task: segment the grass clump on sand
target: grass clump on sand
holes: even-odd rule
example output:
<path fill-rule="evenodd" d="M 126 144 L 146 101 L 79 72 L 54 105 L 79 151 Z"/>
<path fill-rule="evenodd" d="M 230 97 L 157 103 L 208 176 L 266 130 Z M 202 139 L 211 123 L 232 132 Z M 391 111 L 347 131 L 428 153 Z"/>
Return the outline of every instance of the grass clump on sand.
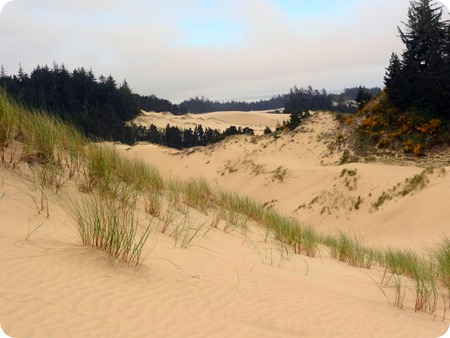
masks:
<path fill-rule="evenodd" d="M 91 196 L 74 205 L 72 212 L 78 227 L 78 232 L 83 245 L 90 246 L 101 249 L 113 257 L 128 262 L 132 262 L 136 265 L 140 264 L 143 258 L 143 247 L 151 232 L 152 228 L 151 222 L 139 232 L 139 223 L 135 213 L 135 205 L 132 201 L 130 204 L 120 206 L 95 196 Z"/>
<path fill-rule="evenodd" d="M 205 213 L 207 208 L 213 201 L 214 195 L 209 185 L 205 179 L 191 179 L 185 183 L 183 188 L 185 195 L 185 203 L 189 206 L 197 209 Z"/>
<path fill-rule="evenodd" d="M 290 246 L 295 254 L 304 254 L 309 257 L 316 257 L 319 250 L 319 237 L 313 229 L 307 227 L 303 227 L 295 220 L 282 215 L 270 209 L 265 212 L 263 222 L 267 226 L 274 231 L 277 240 Z"/>
<path fill-rule="evenodd" d="M 407 250 L 397 250 L 387 249 L 384 253 L 384 262 L 382 262 L 385 269 L 381 282 L 382 286 L 390 286 L 394 288 L 397 306 L 401 307 L 397 301 L 403 297 L 400 293 L 408 285 L 409 289 L 413 290 L 415 297 L 415 311 L 421 311 L 428 312 L 432 314 L 436 314 L 440 290 L 439 292 L 440 285 L 439 285 L 437 265 L 435 259 L 437 256 L 422 257 L 411 251 Z M 402 288 L 397 285 L 401 275 L 407 278 L 405 282 Z"/>
<path fill-rule="evenodd" d="M 331 256 L 343 262 L 347 263 L 351 266 L 368 269 L 372 266 L 375 254 L 374 250 L 365 245 L 363 239 L 354 235 L 352 237 L 342 232 L 340 232 L 338 236 L 328 236 L 324 238 L 323 243 L 327 245 L 330 248 Z"/>
<path fill-rule="evenodd" d="M 56 117 L 51 117 L 44 112 L 34 111 L 29 111 L 24 107 L 9 99 L 4 92 L 0 90 L 0 143 L 1 163 L 15 166 L 24 161 L 31 162 L 37 162 L 40 164 L 54 164 L 62 167 L 65 166 L 73 170 L 73 166 L 77 166 L 79 158 L 83 151 L 83 147 L 87 144 L 86 140 L 76 128 L 66 124 Z"/>
<path fill-rule="evenodd" d="M 438 279 L 442 284 L 446 290 L 447 294 L 447 301 L 450 309 L 450 239 L 446 238 L 433 252 L 437 265 L 437 269 Z"/>
<path fill-rule="evenodd" d="M 273 231 L 277 240 L 290 246 L 294 253 L 299 254 L 304 254 L 310 257 L 315 257 L 318 252 L 319 241 L 319 237 L 313 229 L 302 227 L 299 222 L 291 218 L 282 215 L 272 209 L 265 208 L 263 204 L 259 203 L 247 196 L 241 196 L 235 193 L 223 190 L 218 192 L 217 200 L 217 204 L 226 209 L 232 210 L 253 220 Z"/>
<path fill-rule="evenodd" d="M 87 152 L 86 190 L 92 191 L 95 188 L 101 192 L 106 194 L 110 193 L 110 187 L 119 183 L 123 183 L 132 187 L 138 191 L 150 191 L 148 190 L 161 191 L 164 187 L 164 182 L 161 176 L 157 170 L 147 164 L 143 160 L 137 159 L 131 159 L 119 154 L 118 150 L 113 145 L 103 144 L 91 144 Z"/>

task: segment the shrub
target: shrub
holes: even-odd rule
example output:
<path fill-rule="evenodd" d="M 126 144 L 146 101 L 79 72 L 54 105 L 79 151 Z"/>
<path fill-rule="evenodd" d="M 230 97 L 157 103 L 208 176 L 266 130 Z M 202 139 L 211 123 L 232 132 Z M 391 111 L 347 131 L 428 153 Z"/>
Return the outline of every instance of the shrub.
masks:
<path fill-rule="evenodd" d="M 272 134 L 273 133 L 271 129 L 267 126 L 266 127 L 264 130 L 264 135 Z"/>

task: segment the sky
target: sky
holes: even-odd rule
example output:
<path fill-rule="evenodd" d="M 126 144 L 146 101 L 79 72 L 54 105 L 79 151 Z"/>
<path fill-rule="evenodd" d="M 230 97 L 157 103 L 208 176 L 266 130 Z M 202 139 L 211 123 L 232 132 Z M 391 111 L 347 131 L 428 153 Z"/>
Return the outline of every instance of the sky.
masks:
<path fill-rule="evenodd" d="M 304 87 L 311 85 L 315 88 L 336 92 L 348 87 L 363 85 L 370 87 L 383 85 L 383 77 L 392 51 L 401 54 L 403 47 L 396 27 L 407 19 L 409 0 L 134 0 L 15 0 L 7 3 L 0 12 L 0 62 L 9 74 L 16 74 L 20 64 L 28 74 L 38 65 L 64 64 L 69 71 L 79 67 L 93 70 L 96 77 L 111 75 L 120 83 L 125 79 L 133 91 L 142 95 L 155 95 L 177 103 L 190 97 L 203 96 L 215 100 L 252 100 L 268 98 L 276 94 L 287 93 L 292 86 Z"/>

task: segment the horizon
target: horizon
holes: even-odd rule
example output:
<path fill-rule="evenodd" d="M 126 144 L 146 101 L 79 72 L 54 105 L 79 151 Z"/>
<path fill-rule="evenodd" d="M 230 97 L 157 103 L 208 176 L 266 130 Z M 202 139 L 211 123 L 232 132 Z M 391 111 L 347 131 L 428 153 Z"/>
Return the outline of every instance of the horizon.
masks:
<path fill-rule="evenodd" d="M 333 93 L 355 86 L 383 87 L 383 77 L 392 52 L 401 53 L 402 45 L 397 29 L 406 18 L 409 1 L 392 2 L 385 0 L 375 2 L 371 0 L 341 2 L 329 0 L 311 2 L 303 0 L 254 0 L 236 1 L 174 0 L 156 4 L 139 1 L 127 6 L 118 1 L 72 2 L 45 0 L 37 3 L 27 0 L 15 0 L 7 3 L 0 13 L 0 42 L 4 48 L 0 62 L 9 74 L 16 73 L 20 63 L 27 74 L 38 65 L 64 64 L 69 70 L 79 67 L 93 70 L 96 77 L 112 75 L 119 83 L 126 80 L 133 91 L 141 95 L 154 95 L 177 102 L 198 96 L 220 101 L 265 99 L 288 92 L 291 87 L 309 87 Z"/>

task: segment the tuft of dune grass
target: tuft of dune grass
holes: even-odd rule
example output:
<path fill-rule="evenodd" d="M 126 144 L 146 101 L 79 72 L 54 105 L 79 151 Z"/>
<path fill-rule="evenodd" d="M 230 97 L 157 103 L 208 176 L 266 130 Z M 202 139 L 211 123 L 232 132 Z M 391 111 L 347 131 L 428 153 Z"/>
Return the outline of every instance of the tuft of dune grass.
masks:
<path fill-rule="evenodd" d="M 83 147 L 88 143 L 85 137 L 74 127 L 53 116 L 49 116 L 45 111 L 30 111 L 21 105 L 9 99 L 5 92 L 0 90 L 0 137 L 1 159 L 3 163 L 17 164 L 23 161 L 30 161 L 34 160 L 44 164 L 51 163 L 62 165 L 67 161 L 71 163 L 79 157 L 83 151 Z"/>
<path fill-rule="evenodd" d="M 444 241 L 433 250 L 433 255 L 436 259 L 438 279 L 442 284 L 446 290 L 447 296 L 447 301 L 450 309 L 450 239 L 445 237 Z"/>
<path fill-rule="evenodd" d="M 91 196 L 75 203 L 72 209 L 72 214 L 78 227 L 78 231 L 82 244 L 100 249 L 104 251 L 113 257 L 128 262 L 132 262 L 137 266 L 143 261 L 143 248 L 152 230 L 152 222 L 140 230 L 140 225 L 135 212 L 135 205 L 132 201 L 126 205 L 118 206 L 97 196 Z"/>
<path fill-rule="evenodd" d="M 330 248 L 331 256 L 354 267 L 369 269 L 372 265 L 376 255 L 373 249 L 366 245 L 363 239 L 355 235 L 348 235 L 340 231 L 337 236 L 328 236 L 323 239 L 323 243 Z"/>

